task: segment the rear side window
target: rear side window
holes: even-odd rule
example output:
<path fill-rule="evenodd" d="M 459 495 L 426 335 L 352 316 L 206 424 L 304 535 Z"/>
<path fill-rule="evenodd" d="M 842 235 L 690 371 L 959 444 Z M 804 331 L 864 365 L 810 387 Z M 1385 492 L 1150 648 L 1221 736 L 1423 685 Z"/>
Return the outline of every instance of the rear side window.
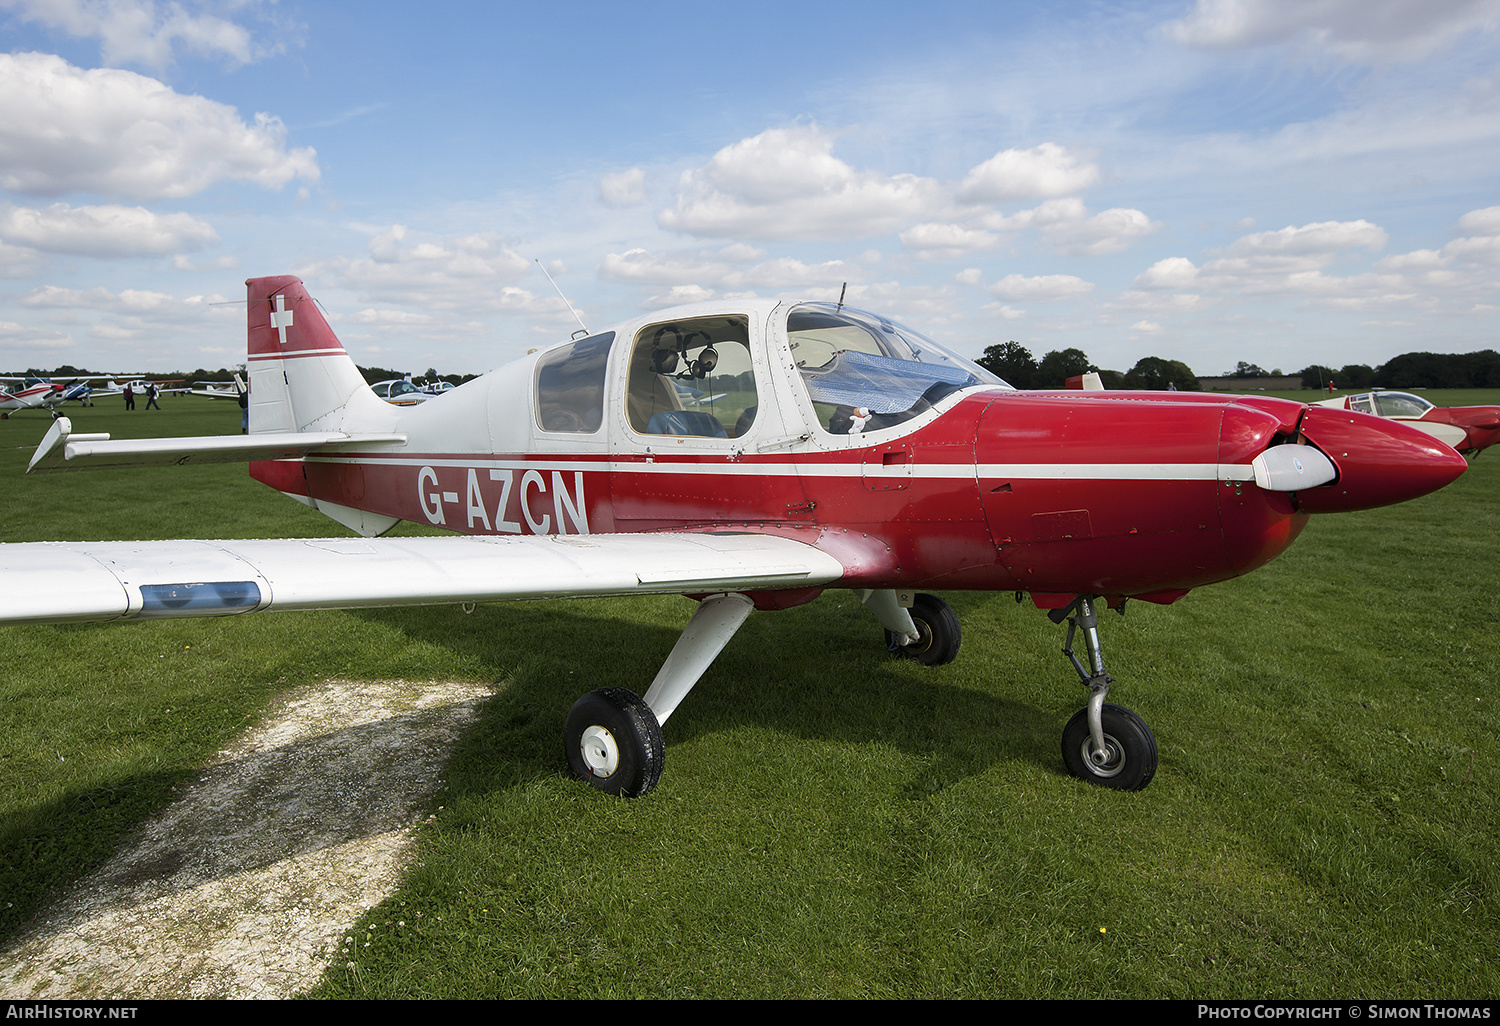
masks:
<path fill-rule="evenodd" d="M 608 355 L 616 334 L 611 331 L 572 342 L 545 354 L 539 362 L 536 395 L 536 419 L 542 430 L 556 432 L 593 433 L 602 426 L 605 378 Z"/>

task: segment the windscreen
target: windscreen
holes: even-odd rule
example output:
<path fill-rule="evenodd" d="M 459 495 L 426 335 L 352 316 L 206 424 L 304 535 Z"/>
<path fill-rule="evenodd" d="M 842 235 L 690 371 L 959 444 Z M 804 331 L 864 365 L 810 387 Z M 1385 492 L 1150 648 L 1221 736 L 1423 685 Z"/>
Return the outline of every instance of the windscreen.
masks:
<path fill-rule="evenodd" d="M 949 351 L 927 337 L 883 317 L 830 304 L 813 303 L 796 306 L 788 315 L 787 332 L 792 355 L 823 428 L 833 433 L 857 433 L 891 426 L 916 416 L 952 392 L 972 386 L 1009 387 L 996 376 Z"/>

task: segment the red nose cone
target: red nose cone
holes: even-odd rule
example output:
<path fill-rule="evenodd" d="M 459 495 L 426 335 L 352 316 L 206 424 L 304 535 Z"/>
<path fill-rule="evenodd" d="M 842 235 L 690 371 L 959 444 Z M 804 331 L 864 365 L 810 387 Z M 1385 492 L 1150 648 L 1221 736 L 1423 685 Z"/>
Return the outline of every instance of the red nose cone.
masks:
<path fill-rule="evenodd" d="M 1335 483 L 1298 492 L 1299 506 L 1305 512 L 1333 512 L 1366 509 L 1405 501 L 1432 492 L 1454 481 L 1467 467 L 1466 461 L 1453 448 L 1420 431 L 1401 423 L 1350 411 L 1311 406 L 1301 421 L 1300 432 L 1334 461 L 1340 475 Z"/>

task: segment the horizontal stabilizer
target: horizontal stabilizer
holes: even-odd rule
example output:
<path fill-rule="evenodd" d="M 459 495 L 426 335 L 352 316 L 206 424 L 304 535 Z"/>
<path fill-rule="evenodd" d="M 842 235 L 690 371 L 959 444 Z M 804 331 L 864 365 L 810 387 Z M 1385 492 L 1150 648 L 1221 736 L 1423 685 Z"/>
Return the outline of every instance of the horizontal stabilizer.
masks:
<path fill-rule="evenodd" d="M 240 462 L 293 458 L 317 451 L 403 446 L 408 439 L 403 433 L 293 432 L 110 440 L 108 433 L 72 433 L 69 418 L 58 418 L 39 445 L 28 466 L 28 472 L 128 466 Z"/>
<path fill-rule="evenodd" d="M 107 542 L 83 543 L 48 542 L 0 544 L 0 624 L 220 615 L 266 610 L 297 610 L 600 596 L 763 590 L 820 586 L 836 580 L 844 573 L 839 560 L 803 542 L 767 535 L 656 533 L 554 536 Z"/>

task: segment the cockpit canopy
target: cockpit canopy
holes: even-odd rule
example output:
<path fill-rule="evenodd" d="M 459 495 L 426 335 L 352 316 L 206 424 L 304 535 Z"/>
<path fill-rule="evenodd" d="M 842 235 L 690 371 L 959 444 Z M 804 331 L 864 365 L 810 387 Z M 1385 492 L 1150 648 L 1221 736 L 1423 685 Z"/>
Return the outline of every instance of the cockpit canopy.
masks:
<path fill-rule="evenodd" d="M 745 437 L 758 425 L 761 401 L 773 394 L 758 377 L 787 372 L 786 350 L 779 355 L 764 348 L 778 346 L 774 322 L 769 336 L 760 329 L 761 319 L 738 312 L 716 313 L 699 308 L 674 318 L 647 322 L 619 340 L 612 331 L 556 346 L 538 358 L 534 390 L 536 427 L 547 433 L 594 434 L 603 428 L 610 367 L 623 377 L 623 393 L 615 399 L 629 429 L 640 435 L 675 435 L 730 441 Z M 833 435 L 858 434 L 890 427 L 915 418 L 953 392 L 973 386 L 1009 388 L 1002 380 L 922 335 L 879 316 L 827 303 L 794 305 L 786 314 L 786 338 L 792 360 L 822 430 Z"/>
<path fill-rule="evenodd" d="M 1349 408 L 1359 411 L 1386 417 L 1420 418 L 1429 410 L 1434 409 L 1434 404 L 1422 398 L 1409 393 L 1390 391 L 1383 391 L 1352 396 L 1349 400 Z"/>
<path fill-rule="evenodd" d="M 806 303 L 793 308 L 788 315 L 787 334 L 792 355 L 807 393 L 817 411 L 821 426 L 833 434 L 860 433 L 894 425 L 913 418 L 952 392 L 975 385 L 1007 387 L 998 377 L 949 351 L 929 338 L 885 318 L 828 303 Z"/>

